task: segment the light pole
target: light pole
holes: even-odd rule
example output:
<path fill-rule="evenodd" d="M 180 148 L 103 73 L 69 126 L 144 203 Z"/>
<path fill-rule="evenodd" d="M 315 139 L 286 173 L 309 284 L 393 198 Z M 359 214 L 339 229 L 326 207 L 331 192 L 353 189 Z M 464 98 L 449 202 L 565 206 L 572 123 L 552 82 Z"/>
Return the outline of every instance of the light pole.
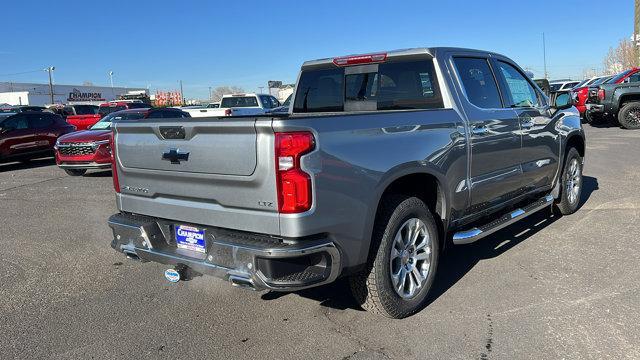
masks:
<path fill-rule="evenodd" d="M 113 77 L 114 73 L 113 71 L 109 71 L 108 73 L 110 80 L 110 85 L 113 90 L 114 85 L 113 84 Z"/>
<path fill-rule="evenodd" d="M 52 77 L 52 73 L 55 69 L 56 68 L 53 66 L 48 67 L 43 70 L 48 72 L 49 81 L 50 99 L 50 103 L 53 104 L 54 102 L 53 82 Z"/>

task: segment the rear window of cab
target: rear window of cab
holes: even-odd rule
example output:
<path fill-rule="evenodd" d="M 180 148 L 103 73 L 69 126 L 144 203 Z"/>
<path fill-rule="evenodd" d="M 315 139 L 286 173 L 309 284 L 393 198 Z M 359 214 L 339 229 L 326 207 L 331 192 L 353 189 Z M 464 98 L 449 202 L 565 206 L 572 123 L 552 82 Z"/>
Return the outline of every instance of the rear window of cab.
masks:
<path fill-rule="evenodd" d="M 389 110 L 434 109 L 444 107 L 440 90 L 437 81 L 432 60 L 423 59 L 421 60 L 387 62 L 378 64 L 377 71 L 364 71 L 360 72 L 346 71 L 344 67 L 304 70 L 301 74 L 295 99 L 293 112 L 299 113 Z"/>

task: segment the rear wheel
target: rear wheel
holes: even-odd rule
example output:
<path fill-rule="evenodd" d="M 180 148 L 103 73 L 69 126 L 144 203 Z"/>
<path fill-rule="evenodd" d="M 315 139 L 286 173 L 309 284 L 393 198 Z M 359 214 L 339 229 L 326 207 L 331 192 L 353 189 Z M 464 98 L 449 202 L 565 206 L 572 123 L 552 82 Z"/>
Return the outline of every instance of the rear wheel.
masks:
<path fill-rule="evenodd" d="M 624 128 L 629 129 L 640 129 L 640 102 L 627 102 L 618 113 L 618 121 Z"/>
<path fill-rule="evenodd" d="M 357 301 L 366 310 L 392 318 L 404 318 L 422 309 L 434 280 L 438 263 L 439 247 L 438 230 L 433 216 L 423 201 L 415 197 L 401 196 L 390 196 L 384 200 L 377 219 L 372 240 L 372 248 L 366 270 L 350 279 L 352 291 Z"/>
<path fill-rule="evenodd" d="M 73 176 L 83 176 L 86 172 L 88 170 L 84 169 L 65 169 L 65 171 L 68 175 Z"/>
<path fill-rule="evenodd" d="M 582 172 L 583 162 L 581 156 L 575 148 L 570 148 L 567 153 L 561 180 L 561 192 L 560 197 L 556 203 L 556 208 L 564 215 L 568 215 L 574 213 L 578 208 L 581 196 L 583 179 L 582 178 Z"/>

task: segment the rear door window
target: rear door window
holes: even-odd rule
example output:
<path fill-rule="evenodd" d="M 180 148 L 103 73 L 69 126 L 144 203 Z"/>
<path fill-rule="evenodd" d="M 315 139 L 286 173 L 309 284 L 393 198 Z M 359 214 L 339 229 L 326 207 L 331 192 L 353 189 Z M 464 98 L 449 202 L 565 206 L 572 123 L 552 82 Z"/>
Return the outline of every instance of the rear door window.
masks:
<path fill-rule="evenodd" d="M 634 74 L 629 76 L 626 80 L 625 78 L 625 83 L 634 83 L 640 81 L 640 72 L 638 72 Z"/>
<path fill-rule="evenodd" d="M 506 92 L 510 99 L 509 107 L 534 107 L 539 106 L 539 99 L 534 88 L 525 77 L 524 75 L 519 72 L 516 68 L 509 64 L 498 60 L 498 66 L 507 86 Z"/>
<path fill-rule="evenodd" d="M 14 130 L 23 130 L 28 128 L 29 127 L 27 119 L 25 115 L 16 115 L 2 122 L 2 127 L 5 128 L 10 128 Z"/>
<path fill-rule="evenodd" d="M 226 97 L 221 100 L 221 108 L 244 107 L 259 107 L 258 102 L 256 96 L 233 96 L 231 97 Z"/>
<path fill-rule="evenodd" d="M 96 106 L 86 105 L 76 105 L 75 107 L 75 111 L 77 115 L 94 115 L 96 114 L 98 109 Z"/>
<path fill-rule="evenodd" d="M 45 114 L 44 113 L 42 114 L 29 114 L 28 113 L 27 118 L 29 122 L 29 126 L 30 128 L 41 129 L 50 127 L 53 123 L 53 119 Z"/>
<path fill-rule="evenodd" d="M 483 58 L 478 58 L 456 57 L 454 60 L 455 65 L 468 100 L 474 105 L 480 108 L 491 109 L 502 108 L 502 104 L 496 81 L 487 59 Z"/>

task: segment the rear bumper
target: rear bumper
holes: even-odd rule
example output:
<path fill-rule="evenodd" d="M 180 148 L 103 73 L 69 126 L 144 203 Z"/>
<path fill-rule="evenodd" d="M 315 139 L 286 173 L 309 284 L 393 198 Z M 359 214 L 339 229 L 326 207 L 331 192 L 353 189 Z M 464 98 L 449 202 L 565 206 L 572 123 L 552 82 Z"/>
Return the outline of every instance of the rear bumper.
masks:
<path fill-rule="evenodd" d="M 210 275 L 229 281 L 232 285 L 261 290 L 291 291 L 325 284 L 333 281 L 338 277 L 340 269 L 340 252 L 333 242 L 325 238 L 282 240 L 265 235 L 253 234 L 217 228 L 193 225 L 205 230 L 206 242 L 206 252 L 201 254 L 177 248 L 175 244 L 174 222 L 157 218 L 121 213 L 109 217 L 108 224 L 112 229 L 114 237 L 111 244 L 114 249 L 131 257 L 189 269 L 200 274 Z"/>
<path fill-rule="evenodd" d="M 596 104 L 586 104 L 586 110 L 592 113 L 602 113 L 606 110 L 605 109 L 604 105 Z"/>

